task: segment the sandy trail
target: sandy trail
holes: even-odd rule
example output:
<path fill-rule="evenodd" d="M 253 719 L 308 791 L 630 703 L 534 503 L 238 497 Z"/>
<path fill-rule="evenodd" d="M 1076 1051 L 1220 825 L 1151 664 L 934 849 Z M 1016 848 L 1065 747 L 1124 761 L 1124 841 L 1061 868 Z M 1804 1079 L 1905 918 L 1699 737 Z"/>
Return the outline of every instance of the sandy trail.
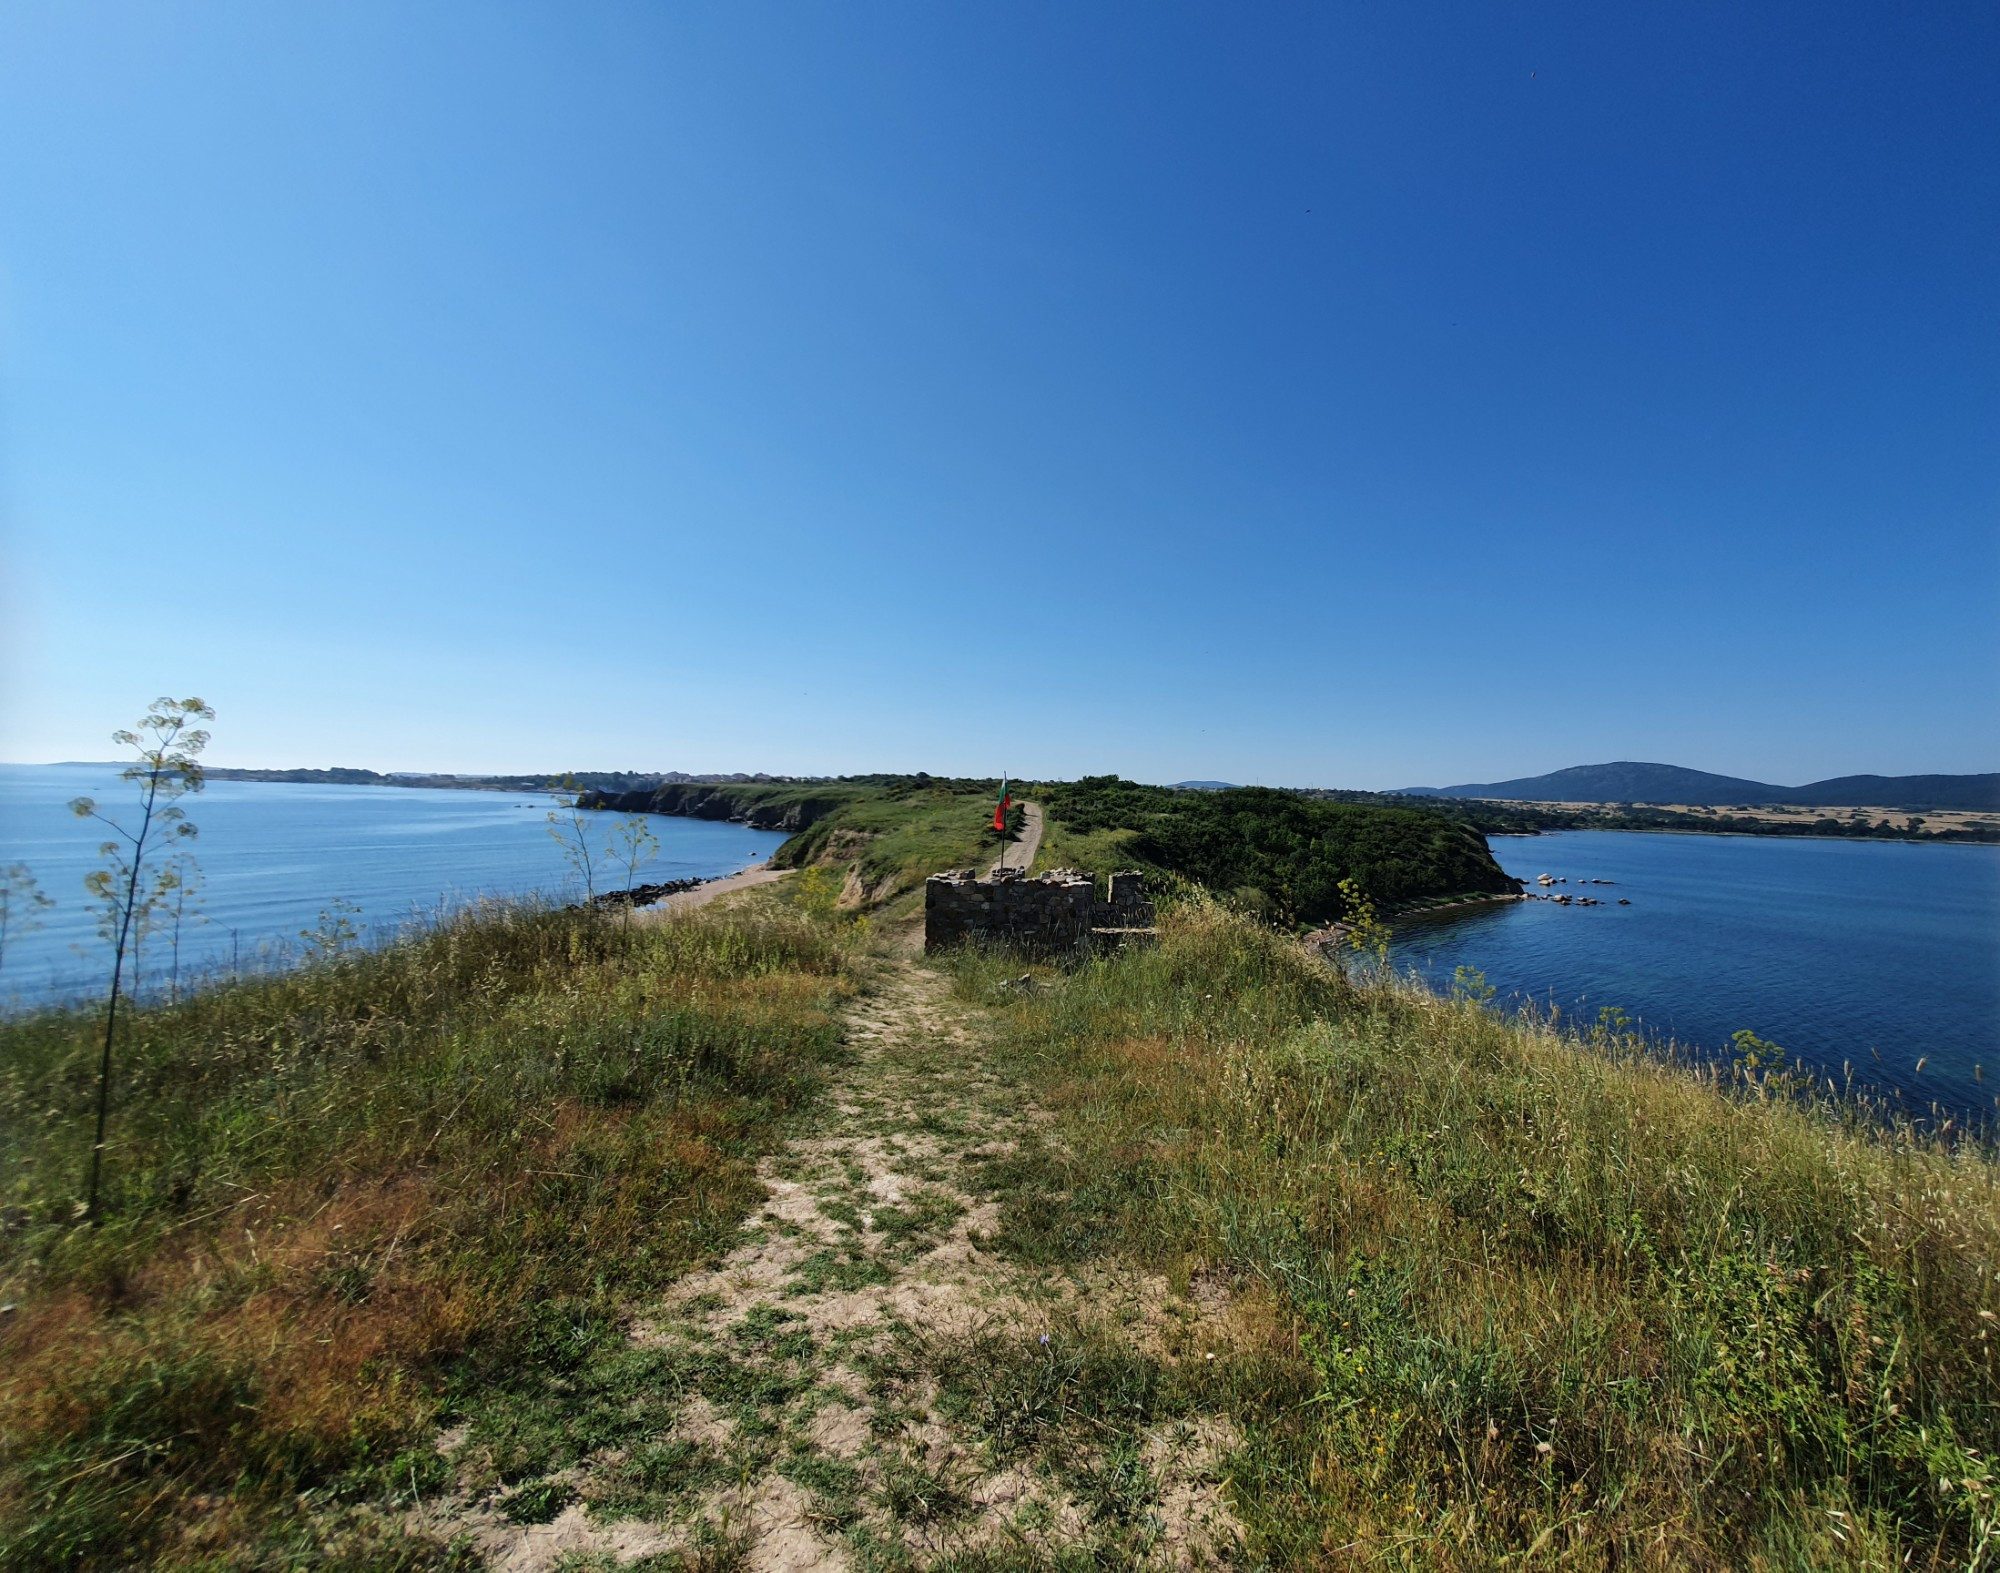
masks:
<path fill-rule="evenodd" d="M 1231 1439 L 1226 1425 L 1182 1412 L 1068 1421 L 1087 1395 L 1047 1400 L 1100 1349 L 1122 1345 L 1115 1359 L 1199 1360 L 1221 1341 L 1222 1296 L 1174 1299 L 1163 1281 L 1096 1268 L 1082 1276 L 1020 1265 L 995 1244 L 1010 1197 L 1037 1182 L 1035 1169 L 1009 1170 L 1037 1148 L 1045 1121 L 985 1051 L 992 1020 L 952 996 L 945 976 L 904 955 L 885 959 L 873 985 L 848 1010 L 850 1060 L 827 1093 L 819 1125 L 759 1165 L 768 1197 L 726 1257 L 639 1312 L 631 1353 L 667 1372 L 643 1399 L 672 1417 L 642 1442 L 608 1448 L 565 1480 L 569 1503 L 545 1523 L 510 1523 L 497 1499 L 458 1505 L 457 1523 L 503 1573 L 616 1566 L 660 1554 L 664 1565 L 772 1570 L 923 1567 L 976 1563 L 1191 1568 L 1229 1563 L 1240 1537 L 1222 1497 L 1220 1460 Z"/>
<path fill-rule="evenodd" d="M 1022 826 L 1018 839 L 1004 848 L 1002 858 L 996 858 L 992 870 L 1000 869 L 1003 858 L 1007 867 L 1025 870 L 1031 868 L 1040 846 L 1043 835 L 1043 811 L 1040 804 L 1024 800 L 1020 804 L 1022 811 Z"/>

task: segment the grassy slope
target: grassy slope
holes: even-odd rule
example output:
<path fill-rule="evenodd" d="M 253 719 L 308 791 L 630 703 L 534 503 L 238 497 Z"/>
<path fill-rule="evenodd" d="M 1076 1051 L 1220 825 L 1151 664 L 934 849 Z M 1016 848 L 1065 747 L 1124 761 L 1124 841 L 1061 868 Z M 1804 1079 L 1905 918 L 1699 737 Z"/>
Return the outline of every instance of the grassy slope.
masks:
<path fill-rule="evenodd" d="M 419 941 L 138 1013 L 119 1059 L 105 1226 L 70 1227 L 88 1140 L 95 1055 L 91 1014 L 49 1015 L 0 1024 L 0 1159 L 6 1179 L 0 1298 L 20 1307 L 0 1322 L 0 1566 L 424 1566 L 450 1559 L 420 1535 L 359 1505 L 404 1506 L 437 1490 L 451 1470 L 429 1440 L 442 1419 L 503 1411 L 522 1371 L 550 1381 L 614 1328 L 630 1298 L 669 1280 L 724 1241 L 757 1189 L 750 1169 L 838 1047 L 833 1007 L 850 989 L 847 958 L 831 930 L 778 916 L 626 926 L 569 912 L 466 917 Z"/>
<path fill-rule="evenodd" d="M 992 1246 L 1031 1266 L 1156 1266 L 1178 1288 L 1232 1281 L 1242 1346 L 1188 1388 L 1238 1437 L 1230 1492 L 1269 1565 L 1766 1567 L 1963 1566 L 1992 1529 L 2000 1407 L 2000 1195 L 1994 1163 L 1650 1064 L 1615 1036 L 1584 1044 L 1395 986 L 1344 981 L 1270 933 L 1196 900 L 1167 915 L 1162 945 L 1009 989 L 1021 963 L 969 953 L 957 961 L 960 994 L 996 1013 L 1012 1077 L 1056 1116 L 1046 1133 L 987 1165 L 1002 1224 Z M 395 1511 L 468 1479 L 533 1517 L 560 1506 L 543 1483 L 658 1421 L 648 1405 L 680 1376 L 619 1332 L 628 1308 L 724 1242 L 754 1189 L 748 1166 L 811 1094 L 854 970 L 841 927 L 745 914 L 656 927 L 535 914 L 462 921 L 419 942 L 143 1014 L 120 1072 L 111 1221 L 99 1232 L 66 1227 L 89 1111 L 89 1019 L 48 1016 L 0 1028 L 0 1157 L 10 1178 L 0 1297 L 21 1304 L 0 1326 L 0 1566 L 425 1566 L 456 1559 Z M 949 790 L 883 827 L 915 845 L 962 824 Z M 1087 1417 L 1109 1400 L 1080 1368 L 1063 1401 Z M 447 1461 L 429 1438 L 456 1419 L 470 1439 Z"/>
<path fill-rule="evenodd" d="M 897 917 L 920 902 L 923 882 L 931 874 L 954 867 L 985 866 L 998 856 L 1002 840 L 990 825 L 999 782 L 951 781 L 934 778 L 891 778 L 786 843 L 772 860 L 780 867 L 804 867 L 815 864 L 851 871 L 872 902 Z M 1015 807 L 1012 825 L 1018 831 L 1021 812 Z"/>
<path fill-rule="evenodd" d="M 585 805 L 619 812 L 650 811 L 739 818 L 755 824 L 795 826 L 797 832 L 772 856 L 774 866 L 791 869 L 819 866 L 851 874 L 868 905 L 888 904 L 900 915 L 929 874 L 953 867 L 990 862 L 1001 844 L 990 823 L 999 782 L 922 776 L 867 776 L 825 784 L 669 784 L 651 792 L 592 797 Z"/>
<path fill-rule="evenodd" d="M 1168 915 L 1162 946 L 1045 978 L 1032 996 L 1003 985 L 1019 964 L 969 953 L 958 960 L 960 993 L 1008 1015 L 1012 1057 L 1059 1116 L 1045 1143 L 1023 1149 L 1006 1178 L 1001 1246 L 1026 1260 L 1083 1265 L 1111 1256 L 1166 1268 L 1171 1280 L 1233 1275 L 1267 1349 L 1236 1381 L 1236 1502 L 1274 1564 L 1343 1566 L 1942 1567 L 1993 1559 L 2000 1418 L 2000 1174 L 1988 1152 L 1943 1149 L 1646 1061 L 1625 1041 L 1577 1042 L 1393 983 L 1349 984 L 1271 934 L 1197 903 Z"/>

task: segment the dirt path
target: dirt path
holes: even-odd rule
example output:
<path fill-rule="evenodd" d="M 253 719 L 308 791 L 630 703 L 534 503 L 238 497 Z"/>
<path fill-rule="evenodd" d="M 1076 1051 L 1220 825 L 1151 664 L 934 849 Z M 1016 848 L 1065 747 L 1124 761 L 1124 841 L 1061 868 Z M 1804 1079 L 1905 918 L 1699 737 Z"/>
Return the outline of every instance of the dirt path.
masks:
<path fill-rule="evenodd" d="M 1040 845 L 1043 834 L 1043 809 L 1038 803 L 1023 800 L 1020 804 L 1022 811 L 1022 826 L 1018 839 L 1005 848 L 1003 854 L 1007 866 L 1025 870 L 1031 867 Z M 1001 859 L 996 859 L 991 868 L 997 870 L 1001 865 Z"/>
<path fill-rule="evenodd" d="M 1097 1270 L 1083 1277 L 1025 1266 L 1004 1250 L 1006 1208 L 1034 1186 L 1042 1120 L 982 1048 L 993 1023 L 951 997 L 946 979 L 909 957 L 893 957 L 849 1013 L 850 1062 L 829 1094 L 820 1128 L 759 1166 L 769 1197 L 717 1268 L 688 1278 L 640 1319 L 628 1358 L 658 1373 L 633 1401 L 658 1411 L 650 1437 L 606 1448 L 558 1485 L 567 1504 L 541 1524 L 510 1523 L 508 1499 L 460 1509 L 459 1522 L 503 1573 L 611 1568 L 645 1556 L 654 1568 L 774 1570 L 1070 1566 L 1193 1568 L 1226 1563 L 1238 1540 L 1218 1479 L 1226 1427 L 1156 1396 L 1219 1340 L 1217 1296 L 1172 1296 L 1164 1281 Z"/>

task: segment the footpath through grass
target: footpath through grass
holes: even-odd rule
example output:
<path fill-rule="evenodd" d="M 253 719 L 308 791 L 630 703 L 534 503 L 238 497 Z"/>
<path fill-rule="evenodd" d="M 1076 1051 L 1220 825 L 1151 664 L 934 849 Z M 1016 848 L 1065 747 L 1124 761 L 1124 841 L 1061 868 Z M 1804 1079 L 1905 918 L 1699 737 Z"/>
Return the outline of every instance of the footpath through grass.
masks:
<path fill-rule="evenodd" d="M 838 1049 L 837 1006 L 852 991 L 848 955 L 834 929 L 778 914 L 628 924 L 569 911 L 468 915 L 412 942 L 138 1012 L 119 1051 L 103 1227 L 78 1228 L 73 1214 L 89 1146 L 98 1015 L 49 1013 L 0 1025 L 0 1303 L 0 1565 L 11 1567 L 423 1567 L 467 1560 L 424 1529 L 423 1503 L 449 1484 L 452 1466 L 434 1444 L 438 1425 L 491 1404 L 523 1369 L 557 1373 L 619 1325 L 632 1302 L 722 1249 L 758 1193 L 753 1162 L 811 1095 Z"/>
<path fill-rule="evenodd" d="M 1775 1568 L 1991 1567 L 2000 1551 L 1994 1451 L 2000 1447 L 2000 1174 L 1989 1151 L 1945 1147 L 1649 1063 L 1626 1043 L 1579 1043 L 1390 981 L 1349 983 L 1271 932 L 1195 904 L 1166 917 L 1161 946 L 1017 985 L 1020 963 L 968 953 L 957 966 L 959 995 L 1007 1018 L 999 1055 L 1057 1118 L 1004 1174 L 996 1247 L 1050 1267 L 1119 1261 L 1163 1271 L 1170 1286 L 1230 1282 L 1239 1326 L 1260 1331 L 1219 1406 L 1242 1440 L 1229 1462 L 1233 1507 L 1269 1566 Z"/>
<path fill-rule="evenodd" d="M 1120 1264 L 1052 1269 L 990 1248 L 997 1203 L 1040 1116 L 1019 1085 L 992 1073 L 982 1012 L 950 999 L 947 979 L 894 954 L 878 958 L 847 1016 L 849 1047 L 814 1120 L 758 1168 L 768 1194 L 726 1257 L 659 1296 L 636 1299 L 633 1319 L 555 1371 L 523 1370 L 508 1401 L 478 1411 L 453 1449 L 461 1491 L 447 1512 L 492 1566 L 513 1573 L 704 1569 L 1005 1570 L 1216 1566 L 1237 1548 L 1216 1465 L 1227 1434 L 1210 1420 L 1211 1351 L 1225 1330 Z"/>
<path fill-rule="evenodd" d="M 474 915 L 410 943 L 140 1012 L 120 1060 L 106 1225 L 84 1230 L 71 1216 L 88 1144 L 94 1017 L 53 1014 L 0 1025 L 0 1185 L 0 1567 L 647 1569 L 647 1573 L 784 1565 L 975 1570 L 1148 1566 L 1658 1569 L 1992 1567 L 2000 1416 L 2000 1187 L 1993 1157 L 1651 1063 L 1615 1035 L 1582 1042 L 1382 980 L 1344 978 L 1275 933 L 1195 899 L 1164 914 L 1159 946 L 1064 969 L 973 951 L 937 965 L 898 955 L 898 926 L 807 916 L 782 891 L 666 924 L 539 912 Z"/>

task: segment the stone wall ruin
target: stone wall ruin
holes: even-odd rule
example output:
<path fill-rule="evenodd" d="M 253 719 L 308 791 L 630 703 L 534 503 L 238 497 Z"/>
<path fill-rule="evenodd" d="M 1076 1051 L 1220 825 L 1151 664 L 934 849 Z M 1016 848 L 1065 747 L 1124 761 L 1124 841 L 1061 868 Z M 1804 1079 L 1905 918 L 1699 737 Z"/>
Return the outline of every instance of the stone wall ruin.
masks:
<path fill-rule="evenodd" d="M 1031 952 L 1053 954 L 1110 950 L 1127 943 L 1144 943 L 1155 937 L 1153 905 L 1145 898 L 1142 876 L 1130 871 L 1111 874 L 1107 896 L 1100 898 L 1094 877 L 1074 870 L 1054 870 L 1031 879 L 1021 870 L 1000 870 L 983 880 L 970 868 L 932 876 L 926 883 L 925 942 L 928 952 L 971 941 L 1002 943 Z"/>

